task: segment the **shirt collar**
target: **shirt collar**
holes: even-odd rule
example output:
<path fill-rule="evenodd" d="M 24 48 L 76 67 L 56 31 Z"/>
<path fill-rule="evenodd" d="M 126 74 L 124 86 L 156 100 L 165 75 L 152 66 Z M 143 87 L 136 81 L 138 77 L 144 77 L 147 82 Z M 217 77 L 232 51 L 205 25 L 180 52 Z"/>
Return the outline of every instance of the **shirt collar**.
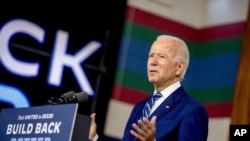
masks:
<path fill-rule="evenodd" d="M 165 99 L 166 98 L 171 94 L 177 89 L 181 86 L 180 81 L 178 81 L 174 83 L 164 89 L 160 92 L 164 98 Z M 156 91 L 155 92 L 156 94 Z"/>

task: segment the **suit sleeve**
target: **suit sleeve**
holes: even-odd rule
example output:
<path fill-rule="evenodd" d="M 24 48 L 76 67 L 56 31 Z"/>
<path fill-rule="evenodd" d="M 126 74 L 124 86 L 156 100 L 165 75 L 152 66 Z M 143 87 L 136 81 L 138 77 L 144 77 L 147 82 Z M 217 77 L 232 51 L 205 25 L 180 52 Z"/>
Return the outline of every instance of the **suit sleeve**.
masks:
<path fill-rule="evenodd" d="M 132 128 L 132 123 L 136 122 L 136 114 L 137 116 L 136 108 L 137 110 L 136 105 L 132 110 L 129 117 L 128 121 L 127 121 L 125 129 L 123 134 L 122 141 L 125 141 L 132 140 L 133 137 L 132 136 L 130 133 L 130 131 Z"/>
<path fill-rule="evenodd" d="M 187 114 L 183 119 L 180 125 L 178 136 L 178 141 L 207 141 L 208 131 L 208 116 L 206 110 L 203 106 L 200 105 L 195 107 L 191 110 Z"/>

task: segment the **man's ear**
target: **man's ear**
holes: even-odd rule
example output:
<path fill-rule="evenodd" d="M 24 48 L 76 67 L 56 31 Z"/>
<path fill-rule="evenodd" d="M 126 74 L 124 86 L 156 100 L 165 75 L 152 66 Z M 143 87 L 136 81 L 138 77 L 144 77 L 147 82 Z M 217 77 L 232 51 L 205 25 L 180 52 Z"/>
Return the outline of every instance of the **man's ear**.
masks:
<path fill-rule="evenodd" d="M 182 74 L 186 65 L 185 62 L 181 61 L 183 62 L 179 62 L 177 68 L 176 75 L 178 76 Z"/>

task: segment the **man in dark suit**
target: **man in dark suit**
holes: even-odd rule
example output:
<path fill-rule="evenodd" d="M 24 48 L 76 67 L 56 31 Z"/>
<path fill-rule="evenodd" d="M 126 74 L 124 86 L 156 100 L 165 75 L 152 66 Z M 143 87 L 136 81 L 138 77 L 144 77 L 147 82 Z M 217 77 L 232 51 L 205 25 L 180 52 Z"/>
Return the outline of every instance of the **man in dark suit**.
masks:
<path fill-rule="evenodd" d="M 199 102 L 195 100 L 186 93 L 181 83 L 184 77 L 189 64 L 189 51 L 187 46 L 184 41 L 177 37 L 166 35 L 160 35 L 154 42 L 151 47 L 149 54 L 147 66 L 148 79 L 154 86 L 154 93 L 148 98 L 135 105 L 127 122 L 122 141 L 129 141 L 137 140 L 142 141 L 206 141 L 208 134 L 208 116 L 205 108 Z"/>
<path fill-rule="evenodd" d="M 148 117 L 143 116 L 143 110 L 147 102 L 152 96 L 135 105 L 127 122 L 122 141 L 128 141 L 136 139 L 139 140 L 156 141 L 206 141 L 208 133 L 208 116 L 204 107 L 198 102 L 193 99 L 186 93 L 181 84 L 189 64 L 189 52 L 186 44 L 179 38 L 167 35 L 160 35 L 152 45 L 150 51 L 147 65 L 148 79 L 154 86 L 154 93 L 161 93 L 162 96 L 154 102 Z"/>

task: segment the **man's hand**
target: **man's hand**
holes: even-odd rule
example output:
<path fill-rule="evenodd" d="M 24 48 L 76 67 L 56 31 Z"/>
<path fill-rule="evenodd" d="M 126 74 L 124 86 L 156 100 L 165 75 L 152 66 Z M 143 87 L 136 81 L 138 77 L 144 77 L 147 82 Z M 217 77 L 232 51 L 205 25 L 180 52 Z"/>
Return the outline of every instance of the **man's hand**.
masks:
<path fill-rule="evenodd" d="M 91 140 L 92 141 L 95 137 L 97 135 L 96 131 L 97 127 L 97 125 L 95 121 L 95 119 L 96 113 L 92 113 L 90 117 L 91 117 L 91 121 L 89 133 L 89 138 L 88 136 L 89 140 Z"/>
<path fill-rule="evenodd" d="M 130 131 L 131 134 L 140 141 L 155 141 L 156 125 L 156 116 L 153 116 L 153 117 L 150 122 L 147 118 L 139 119 L 137 123 L 138 124 L 134 123 L 132 124 L 133 130 Z"/>

